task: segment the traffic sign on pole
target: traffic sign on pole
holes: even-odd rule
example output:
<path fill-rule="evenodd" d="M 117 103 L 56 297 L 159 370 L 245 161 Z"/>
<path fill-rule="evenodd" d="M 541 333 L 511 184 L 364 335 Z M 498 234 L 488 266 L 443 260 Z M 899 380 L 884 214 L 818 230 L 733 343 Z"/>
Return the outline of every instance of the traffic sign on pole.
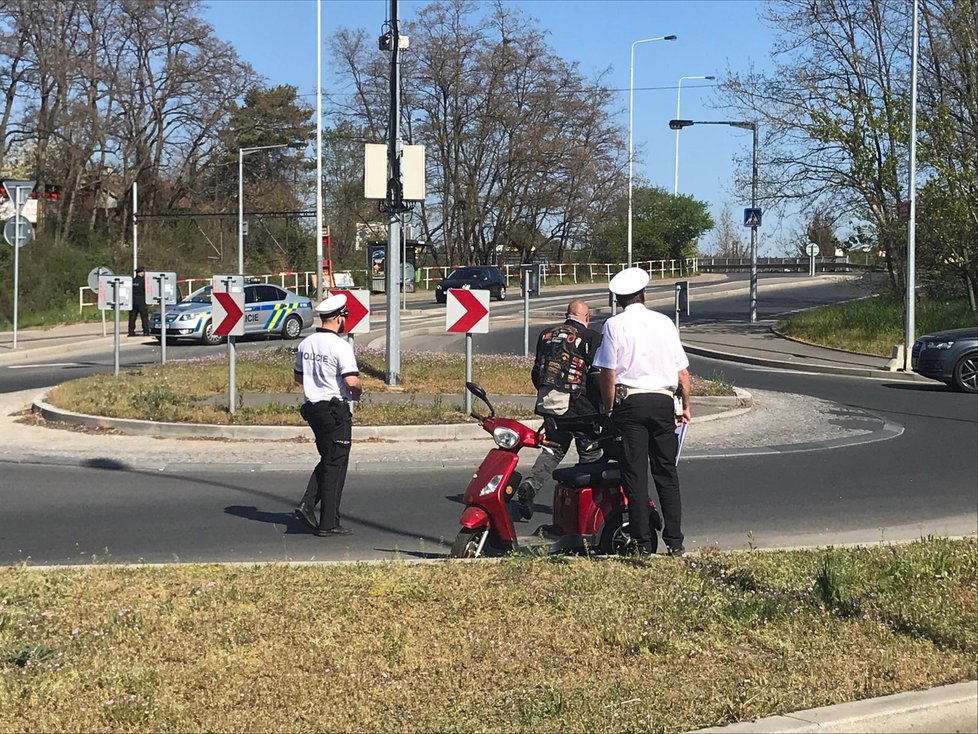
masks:
<path fill-rule="evenodd" d="M 132 310 L 132 278 L 128 276 L 106 275 L 100 275 L 98 279 L 98 309 L 103 310 Z"/>
<path fill-rule="evenodd" d="M 229 372 L 228 389 L 228 412 L 233 415 L 236 409 L 236 357 L 235 338 L 244 334 L 243 312 L 245 303 L 244 286 L 244 275 L 215 275 L 212 279 L 212 292 L 211 296 L 212 310 L 211 330 L 213 334 L 227 337 Z"/>
<path fill-rule="evenodd" d="M 177 304 L 176 273 L 171 271 L 147 271 L 145 275 L 145 289 L 147 302 L 159 305 L 163 304 L 172 305 Z"/>
<path fill-rule="evenodd" d="M 33 240 L 34 232 L 33 226 L 30 221 L 23 217 L 12 217 L 7 219 L 4 225 L 4 238 L 9 245 L 19 247 L 23 247 L 28 244 Z"/>
<path fill-rule="evenodd" d="M 329 289 L 329 295 L 344 294 L 347 298 L 346 308 L 349 312 L 346 322 L 344 333 L 353 334 L 368 333 L 370 329 L 370 290 L 359 290 Z"/>
<path fill-rule="evenodd" d="M 90 290 L 97 293 L 99 289 L 99 277 L 105 275 L 114 275 L 111 269 L 105 266 L 98 266 L 90 271 L 87 278 L 87 283 Z"/>
<path fill-rule="evenodd" d="M 759 208 L 744 208 L 744 226 L 749 227 L 757 227 L 761 226 L 762 218 L 762 210 Z"/>
<path fill-rule="evenodd" d="M 448 289 L 446 303 L 446 332 L 453 333 L 489 333 L 489 308 L 490 292 L 486 290 Z"/>

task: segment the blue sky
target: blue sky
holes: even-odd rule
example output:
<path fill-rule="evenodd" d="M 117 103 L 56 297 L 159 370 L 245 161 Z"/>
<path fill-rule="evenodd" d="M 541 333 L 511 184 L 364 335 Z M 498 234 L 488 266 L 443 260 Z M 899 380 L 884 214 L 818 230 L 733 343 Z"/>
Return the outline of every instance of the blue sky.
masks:
<path fill-rule="evenodd" d="M 577 61 L 585 77 L 609 70 L 606 83 L 617 90 L 621 123 L 627 127 L 630 49 L 635 40 L 675 33 L 677 41 L 639 44 L 635 47 L 633 128 L 635 176 L 672 191 L 675 160 L 675 135 L 666 125 L 676 113 L 677 83 L 681 76 L 714 75 L 720 78 L 729 70 L 742 71 L 749 67 L 768 68 L 773 35 L 760 19 L 764 4 L 758 0 L 510 0 L 507 4 L 519 8 L 539 22 L 555 52 L 568 61 Z M 294 84 L 304 94 L 314 94 L 316 75 L 316 8 L 314 0 L 213 0 L 205 5 L 205 16 L 220 37 L 234 45 L 240 55 L 273 84 Z M 703 126 L 681 132 L 678 191 L 708 202 L 716 219 L 727 202 L 737 218 L 749 201 L 749 191 L 732 191 L 733 155 L 749 150 L 751 133 L 734 128 Z M 377 36 L 387 15 L 390 0 L 324 0 L 322 7 L 324 40 L 341 27 L 364 28 Z M 725 119 L 722 110 L 715 109 L 712 81 L 685 80 L 682 86 L 681 117 L 693 119 Z M 778 223 L 766 217 L 760 233 L 761 250 L 767 254 L 779 254 Z M 323 51 L 324 92 L 340 91 L 340 82 L 334 78 L 327 47 Z M 400 19 L 409 21 L 427 1 L 400 0 Z"/>

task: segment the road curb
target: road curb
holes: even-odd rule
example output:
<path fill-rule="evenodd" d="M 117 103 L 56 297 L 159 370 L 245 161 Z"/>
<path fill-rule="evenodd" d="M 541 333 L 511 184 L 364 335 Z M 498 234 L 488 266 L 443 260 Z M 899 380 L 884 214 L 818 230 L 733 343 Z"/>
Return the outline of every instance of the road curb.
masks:
<path fill-rule="evenodd" d="M 258 441 L 310 441 L 308 426 L 248 426 L 158 422 L 154 421 L 105 417 L 78 413 L 57 407 L 46 402 L 50 389 L 38 395 L 32 402 L 32 410 L 46 420 L 94 428 L 107 428 L 116 430 L 123 434 L 162 438 L 249 440 Z M 472 422 L 456 424 L 437 424 L 386 426 L 353 426 L 353 441 L 383 441 L 388 442 L 455 441 L 476 439 L 487 435 L 479 424 Z M 751 410 L 752 396 L 748 391 L 734 387 L 735 396 L 705 396 L 698 399 L 716 405 L 735 405 L 740 407 L 702 417 L 697 422 L 705 422 L 738 416 Z M 543 422 L 539 419 L 526 419 L 523 423 L 535 429 Z"/>
<path fill-rule="evenodd" d="M 741 355 L 699 346 L 685 340 L 683 345 L 686 352 L 690 354 L 720 360 L 786 370 L 878 379 L 885 379 L 926 384 L 941 384 L 933 380 L 914 374 L 867 368 L 844 367 L 817 364 L 809 362 L 791 362 Z"/>
<path fill-rule="evenodd" d="M 23 349 L 0 352 L 0 366 L 28 362 L 40 357 L 57 356 L 63 358 L 67 357 L 72 358 L 79 352 L 85 353 L 90 347 L 112 345 L 114 341 L 114 336 L 109 335 L 104 337 L 100 336 L 83 339 L 73 342 L 68 347 L 64 344 L 41 347 L 32 347 Z"/>
<path fill-rule="evenodd" d="M 761 734 L 774 733 L 791 734 L 869 732 L 975 732 L 978 728 L 978 681 L 969 681 L 925 690 L 903 693 L 807 710 L 724 726 L 701 729 L 686 734 L 722 733 L 727 734 L 752 733 Z"/>

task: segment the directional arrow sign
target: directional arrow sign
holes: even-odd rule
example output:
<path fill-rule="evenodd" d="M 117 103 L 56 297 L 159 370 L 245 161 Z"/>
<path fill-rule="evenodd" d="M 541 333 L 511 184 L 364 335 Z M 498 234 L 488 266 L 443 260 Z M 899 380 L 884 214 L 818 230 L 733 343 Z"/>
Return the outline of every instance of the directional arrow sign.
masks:
<path fill-rule="evenodd" d="M 244 334 L 243 310 L 244 304 L 244 294 L 212 291 L 212 316 L 213 326 L 212 333 L 221 336 L 240 336 Z"/>
<path fill-rule="evenodd" d="M 345 333 L 353 334 L 368 333 L 370 330 L 369 315 L 370 317 L 369 290 L 329 289 L 330 295 L 343 294 L 347 296 L 346 308 L 349 312 L 345 327 Z"/>
<path fill-rule="evenodd" d="M 446 331 L 452 333 L 489 333 L 489 306 L 490 292 L 486 290 L 448 289 L 446 303 Z"/>

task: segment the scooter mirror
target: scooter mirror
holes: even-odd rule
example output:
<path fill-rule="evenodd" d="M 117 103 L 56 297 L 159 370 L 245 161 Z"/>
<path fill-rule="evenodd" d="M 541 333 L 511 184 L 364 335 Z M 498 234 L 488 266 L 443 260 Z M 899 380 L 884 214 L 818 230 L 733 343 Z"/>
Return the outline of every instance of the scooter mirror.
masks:
<path fill-rule="evenodd" d="M 476 397 L 486 404 L 490 412 L 490 416 L 494 416 L 494 409 L 484 389 L 476 383 L 470 382 L 466 382 L 465 385 L 466 389 Z"/>

